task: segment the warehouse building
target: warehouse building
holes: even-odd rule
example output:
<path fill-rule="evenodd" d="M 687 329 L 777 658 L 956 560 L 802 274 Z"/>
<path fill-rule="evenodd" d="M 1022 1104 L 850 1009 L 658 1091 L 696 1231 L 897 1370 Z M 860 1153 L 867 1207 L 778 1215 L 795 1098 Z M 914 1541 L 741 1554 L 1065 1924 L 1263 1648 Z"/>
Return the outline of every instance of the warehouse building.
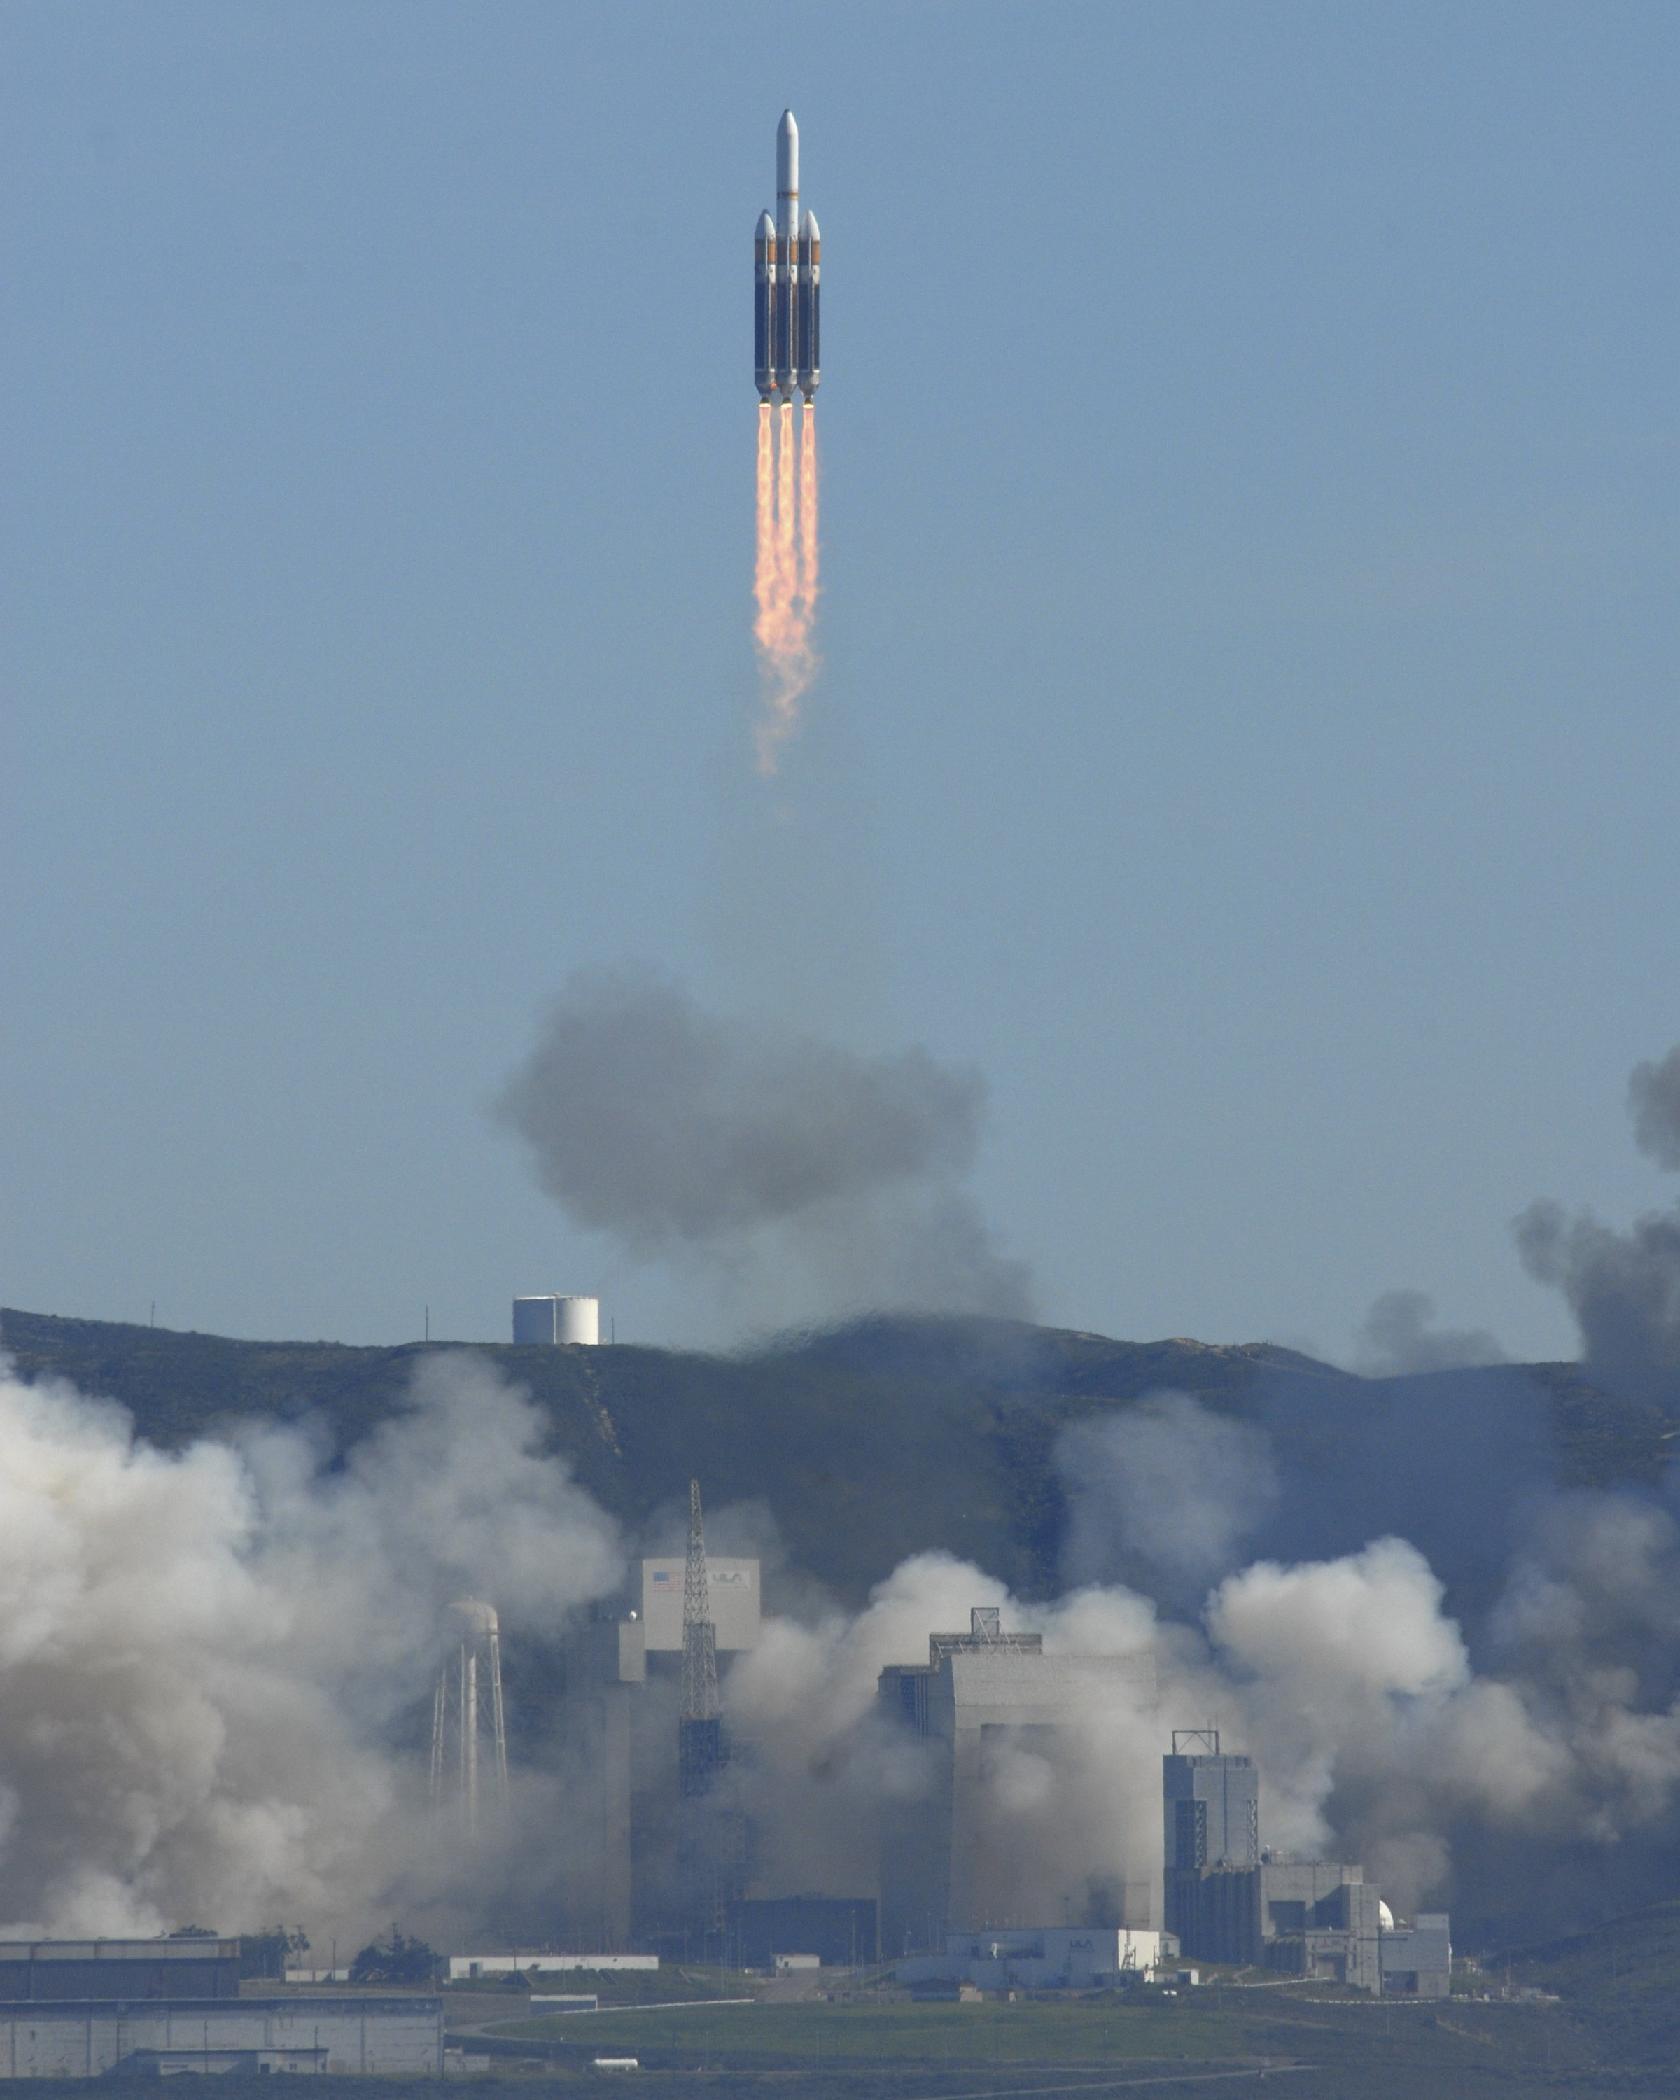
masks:
<path fill-rule="evenodd" d="M 438 2079 L 443 2073 L 442 2002 L 438 1997 L 396 1996 L 136 2001 L 108 1999 L 0 2003 L 0 2079 L 167 2075 L 182 2072 L 279 2072 L 342 2075 L 378 2074 Z"/>
<path fill-rule="evenodd" d="M 933 1983 L 966 1984 L 979 1989 L 1096 1989 L 1152 1980 L 1159 1966 L 1176 1959 L 1177 1945 L 1171 1934 L 1125 1928 L 1051 1927 L 948 1934 L 943 1954 L 912 1956 L 893 1965 L 894 1980 L 912 1986 Z"/>
<path fill-rule="evenodd" d="M 241 1970 L 241 1940 L 205 1935 L 135 1939 L 0 1941 L 0 2000 L 21 2001 L 113 1998 L 143 2000 L 235 1998 L 238 1994 Z"/>

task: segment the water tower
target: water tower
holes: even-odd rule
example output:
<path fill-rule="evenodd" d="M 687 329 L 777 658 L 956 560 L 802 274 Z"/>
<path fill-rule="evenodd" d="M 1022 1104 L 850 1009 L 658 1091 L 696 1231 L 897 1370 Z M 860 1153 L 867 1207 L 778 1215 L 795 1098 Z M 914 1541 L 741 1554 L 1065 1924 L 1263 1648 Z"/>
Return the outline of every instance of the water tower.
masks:
<path fill-rule="evenodd" d="M 600 1300 L 592 1295 L 543 1294 L 514 1298 L 512 1340 L 519 1345 L 599 1346 Z"/>
<path fill-rule="evenodd" d="M 509 1780 L 499 1644 L 499 1620 L 494 1606 L 470 1598 L 450 1604 L 445 1615 L 445 1650 L 435 1688 L 430 1780 L 432 1809 L 439 1816 L 453 1812 L 470 1833 L 478 1828 L 482 1801 L 499 1811 L 507 1805 Z"/>

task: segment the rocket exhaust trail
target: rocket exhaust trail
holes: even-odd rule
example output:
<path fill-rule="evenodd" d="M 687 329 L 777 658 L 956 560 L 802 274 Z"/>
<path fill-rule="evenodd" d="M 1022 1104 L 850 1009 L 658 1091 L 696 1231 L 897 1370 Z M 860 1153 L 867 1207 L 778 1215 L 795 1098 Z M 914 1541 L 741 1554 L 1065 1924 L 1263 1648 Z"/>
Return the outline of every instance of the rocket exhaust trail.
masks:
<path fill-rule="evenodd" d="M 807 403 L 802 443 L 796 452 L 792 404 L 783 403 L 772 430 L 768 403 L 760 408 L 757 466 L 757 544 L 754 581 L 758 608 L 755 631 L 764 678 L 766 710 L 756 733 L 758 768 L 766 777 L 776 772 L 780 747 L 797 725 L 799 704 L 818 668 L 810 636 L 818 573 L 816 456 L 813 412 Z"/>
<path fill-rule="evenodd" d="M 789 645 L 796 651 L 799 638 L 797 628 L 796 484 L 792 403 L 783 403 L 778 414 L 777 452 L 776 531 L 777 597 L 786 619 Z"/>
<path fill-rule="evenodd" d="M 773 430 L 769 403 L 760 403 L 758 419 L 756 475 L 757 532 L 754 580 L 756 611 L 754 634 L 760 652 L 768 652 L 773 629 L 775 586 Z"/>
<path fill-rule="evenodd" d="M 803 408 L 798 474 L 799 484 L 798 555 L 800 607 L 807 637 L 814 623 L 819 587 L 818 478 L 814 403 L 807 398 Z"/>

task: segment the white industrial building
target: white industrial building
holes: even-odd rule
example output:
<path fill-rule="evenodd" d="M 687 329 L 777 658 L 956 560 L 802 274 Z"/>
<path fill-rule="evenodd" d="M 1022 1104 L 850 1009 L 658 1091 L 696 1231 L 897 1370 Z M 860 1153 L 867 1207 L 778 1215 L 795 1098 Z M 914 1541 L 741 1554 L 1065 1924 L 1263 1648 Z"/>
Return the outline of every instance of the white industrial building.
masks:
<path fill-rule="evenodd" d="M 465 1954 L 448 1957 L 449 1981 L 455 1982 L 517 1974 L 543 1976 L 577 1972 L 653 1972 L 659 1970 L 659 1956 L 621 1953 L 593 1953 L 571 1954 L 518 1952 L 505 1954 Z"/>
<path fill-rule="evenodd" d="M 439 2078 L 443 2073 L 442 2001 L 436 1997 L 396 1995 L 146 2001 L 121 1999 L 0 2001 L 0 2079 L 167 2075 L 190 2072 L 271 2072 Z"/>
<path fill-rule="evenodd" d="M 893 1975 L 898 1982 L 967 1984 L 983 1989 L 1091 1989 L 1117 1985 L 1123 1979 L 1149 1981 L 1162 1964 L 1177 1961 L 1177 1943 L 1171 1934 L 1127 1928 L 1049 1927 L 1037 1929 L 1018 1928 L 946 1934 L 944 1954 L 909 1957 L 894 1964 Z"/>
<path fill-rule="evenodd" d="M 761 1632 L 760 1565 L 757 1559 L 706 1554 L 707 1585 L 717 1653 L 721 1655 L 755 1648 Z M 683 1612 L 685 1560 L 682 1556 L 648 1557 L 641 1561 L 641 1614 L 646 1654 L 681 1655 L 683 1648 Z"/>

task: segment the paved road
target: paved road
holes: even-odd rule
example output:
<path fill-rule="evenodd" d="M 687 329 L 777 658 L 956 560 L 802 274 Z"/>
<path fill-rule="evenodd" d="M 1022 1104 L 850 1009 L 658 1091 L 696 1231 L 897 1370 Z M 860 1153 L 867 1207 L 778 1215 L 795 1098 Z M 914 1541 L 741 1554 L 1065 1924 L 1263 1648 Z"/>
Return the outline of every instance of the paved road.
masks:
<path fill-rule="evenodd" d="M 1239 2067 L 1199 2072 L 1174 2072 L 1035 2087 L 988 2088 L 982 2091 L 930 2096 L 930 2100 L 1037 2100 L 1037 2096 L 1076 2093 L 1100 2093 L 1237 2080 L 1255 2081 L 1275 2077 L 1313 2072 L 1317 2066 L 1297 2062 L 1278 2063 L 1251 2061 Z"/>

